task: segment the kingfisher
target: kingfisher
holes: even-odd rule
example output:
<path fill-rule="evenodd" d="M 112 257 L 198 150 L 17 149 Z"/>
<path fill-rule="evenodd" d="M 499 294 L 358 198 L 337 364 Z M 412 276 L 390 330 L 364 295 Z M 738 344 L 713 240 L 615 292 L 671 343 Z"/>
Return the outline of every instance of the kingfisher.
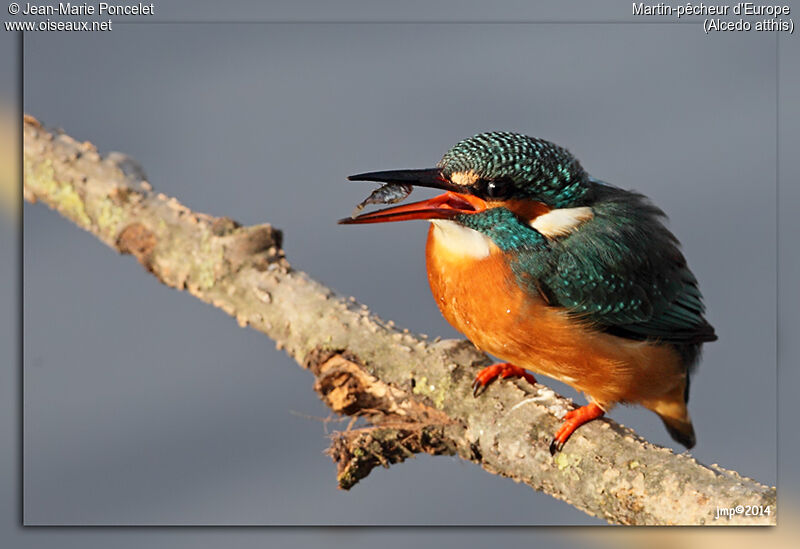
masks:
<path fill-rule="evenodd" d="M 517 377 L 536 383 L 532 372 L 560 380 L 586 395 L 588 404 L 567 412 L 549 444 L 551 455 L 561 450 L 572 433 L 583 424 L 604 415 L 617 404 L 638 404 L 658 414 L 672 438 L 689 449 L 697 442 L 688 409 L 690 377 L 699 359 L 702 345 L 717 339 L 714 328 L 707 322 L 701 292 L 675 237 L 665 226 L 666 215 L 641 194 L 592 178 L 567 149 L 545 140 L 511 132 L 487 132 L 462 140 L 447 152 L 435 168 L 371 172 L 350 176 L 348 180 L 378 182 L 401 188 L 426 187 L 446 191 L 435 198 L 387 208 L 340 220 L 341 224 L 363 224 L 423 219 L 430 221 L 426 249 L 427 275 L 434 299 L 445 319 L 480 349 L 504 361 L 481 370 L 474 379 L 472 396 L 478 396 L 495 379 Z"/>

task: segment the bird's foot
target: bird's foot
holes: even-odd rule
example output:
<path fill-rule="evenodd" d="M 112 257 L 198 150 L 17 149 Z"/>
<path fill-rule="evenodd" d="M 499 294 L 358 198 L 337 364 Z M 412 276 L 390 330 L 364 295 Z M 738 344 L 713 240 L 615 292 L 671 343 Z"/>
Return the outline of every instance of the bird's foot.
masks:
<path fill-rule="evenodd" d="M 522 368 L 509 363 L 498 363 L 485 368 L 478 373 L 472 384 L 473 392 L 473 396 L 476 397 L 492 382 L 498 378 L 505 379 L 511 377 L 524 377 L 531 385 L 536 383 L 534 376 Z"/>
<path fill-rule="evenodd" d="M 551 442 L 549 447 L 551 455 L 555 455 L 556 452 L 561 451 L 565 443 L 574 431 L 581 425 L 604 415 L 604 412 L 596 403 L 592 402 L 589 404 L 568 412 L 564 417 L 564 422 L 555 434 Z"/>

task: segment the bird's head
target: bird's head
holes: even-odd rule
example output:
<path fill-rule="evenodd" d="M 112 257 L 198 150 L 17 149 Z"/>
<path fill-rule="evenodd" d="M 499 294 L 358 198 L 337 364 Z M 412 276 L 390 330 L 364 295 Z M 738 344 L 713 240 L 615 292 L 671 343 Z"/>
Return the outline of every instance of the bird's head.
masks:
<path fill-rule="evenodd" d="M 567 150 L 548 141 L 510 132 L 487 132 L 461 141 L 448 151 L 434 169 L 373 172 L 349 176 L 349 180 L 403 184 L 441 189 L 448 192 L 428 200 L 388 208 L 341 220 L 343 224 L 375 223 L 416 219 L 448 219 L 477 230 L 488 229 L 509 216 L 528 223 L 541 215 L 554 209 L 575 208 L 585 205 L 589 194 L 588 176 L 579 163 Z"/>

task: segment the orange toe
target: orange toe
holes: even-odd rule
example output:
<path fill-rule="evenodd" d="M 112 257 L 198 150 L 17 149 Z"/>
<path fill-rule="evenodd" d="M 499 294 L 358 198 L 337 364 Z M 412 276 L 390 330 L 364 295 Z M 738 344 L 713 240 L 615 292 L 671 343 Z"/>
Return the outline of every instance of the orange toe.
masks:
<path fill-rule="evenodd" d="M 478 396 L 482 390 L 497 378 L 505 379 L 511 377 L 518 377 L 525 378 L 529 383 L 534 384 L 536 383 L 534 376 L 522 368 L 509 363 L 497 363 L 485 368 L 478 373 L 472 385 L 473 389 L 473 396 Z"/>
<path fill-rule="evenodd" d="M 592 420 L 604 416 L 604 412 L 596 403 L 592 402 L 589 404 L 568 412 L 564 416 L 564 420 L 560 428 L 555 433 L 550 445 L 550 451 L 552 455 L 561 450 L 568 439 L 575 430 L 582 425 Z"/>

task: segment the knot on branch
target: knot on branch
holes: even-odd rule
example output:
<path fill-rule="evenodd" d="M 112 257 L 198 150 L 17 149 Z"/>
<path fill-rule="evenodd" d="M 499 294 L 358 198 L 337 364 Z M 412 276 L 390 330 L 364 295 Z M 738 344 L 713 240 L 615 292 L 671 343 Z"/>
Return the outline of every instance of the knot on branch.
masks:
<path fill-rule="evenodd" d="M 405 416 L 405 412 L 399 408 L 397 403 L 402 397 L 402 391 L 393 388 L 371 376 L 358 365 L 354 357 L 346 357 L 341 354 L 334 354 L 311 369 L 317 378 L 314 385 L 314 389 L 331 409 L 337 413 L 350 416 L 359 415 L 372 416 L 374 421 L 380 421 L 380 416 L 394 415 Z"/>
<path fill-rule="evenodd" d="M 454 421 L 442 412 L 426 404 L 409 392 L 381 381 L 367 372 L 357 357 L 345 352 L 316 349 L 307 356 L 305 364 L 316 376 L 314 389 L 328 406 L 337 413 L 357 417 L 365 417 L 375 426 L 335 433 L 328 453 L 337 465 L 337 477 L 340 489 L 349 489 L 378 465 L 385 467 L 401 462 L 417 453 L 454 455 L 458 451 L 450 428 L 464 429 L 463 425 Z"/>
<path fill-rule="evenodd" d="M 337 413 L 353 416 L 367 416 L 372 423 L 380 423 L 388 421 L 418 422 L 424 424 L 450 424 L 455 423 L 446 414 L 422 402 L 420 398 L 403 389 L 379 380 L 368 372 L 357 357 L 349 353 L 319 349 L 315 349 L 308 356 L 304 364 L 314 373 L 316 378 L 314 389 L 328 406 Z"/>
<path fill-rule="evenodd" d="M 153 251 L 157 243 L 157 239 L 154 233 L 141 223 L 136 222 L 127 226 L 122 230 L 117 238 L 116 247 L 123 254 L 132 254 L 148 271 L 153 272 Z"/>
<path fill-rule="evenodd" d="M 238 271 L 244 264 L 248 264 L 260 271 L 266 270 L 271 262 L 285 262 L 285 257 L 282 248 L 282 232 L 268 224 L 243 227 L 229 218 L 217 218 L 211 225 L 212 234 L 220 238 L 225 250 L 224 256 L 231 266 L 231 270 Z"/>

